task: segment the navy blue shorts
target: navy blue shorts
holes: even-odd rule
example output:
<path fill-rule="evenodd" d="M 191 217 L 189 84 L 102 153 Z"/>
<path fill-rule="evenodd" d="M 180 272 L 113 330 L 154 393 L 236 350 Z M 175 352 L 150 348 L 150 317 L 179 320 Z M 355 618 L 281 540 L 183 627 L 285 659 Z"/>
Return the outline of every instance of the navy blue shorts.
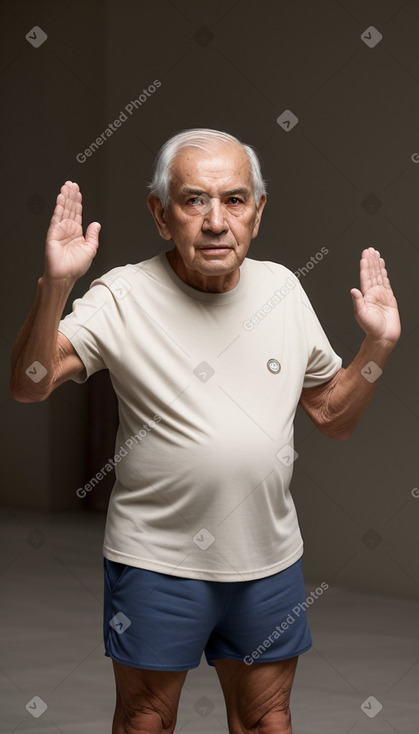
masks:
<path fill-rule="evenodd" d="M 239 582 L 218 582 L 184 578 L 155 572 L 111 561 L 104 558 L 104 630 L 105 654 L 121 664 L 145 669 L 182 671 L 198 667 L 203 651 L 210 666 L 217 658 L 228 658 L 243 661 L 248 664 L 283 660 L 303 653 L 311 648 L 312 642 L 306 612 L 305 594 L 301 559 L 281 572 L 262 579 Z"/>

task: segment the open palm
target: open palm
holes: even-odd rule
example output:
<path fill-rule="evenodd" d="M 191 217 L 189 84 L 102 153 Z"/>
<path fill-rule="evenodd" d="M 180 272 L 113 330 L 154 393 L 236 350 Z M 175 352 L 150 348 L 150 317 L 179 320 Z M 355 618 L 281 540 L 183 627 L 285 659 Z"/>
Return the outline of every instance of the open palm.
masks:
<path fill-rule="evenodd" d="M 385 262 L 378 251 L 371 247 L 363 251 L 360 263 L 360 290 L 355 288 L 351 290 L 356 320 L 367 335 L 375 340 L 395 344 L 400 337 L 401 329 L 397 302 L 392 290 L 385 266 Z"/>
<path fill-rule="evenodd" d="M 45 275 L 52 279 L 63 280 L 75 280 L 83 275 L 89 268 L 98 248 L 98 237 L 101 226 L 98 222 L 91 223 L 87 228 L 85 237 L 83 236 L 82 219 L 82 196 L 77 183 L 67 181 L 61 188 L 60 193 L 57 197 L 56 204 L 47 235 L 45 255 Z"/>

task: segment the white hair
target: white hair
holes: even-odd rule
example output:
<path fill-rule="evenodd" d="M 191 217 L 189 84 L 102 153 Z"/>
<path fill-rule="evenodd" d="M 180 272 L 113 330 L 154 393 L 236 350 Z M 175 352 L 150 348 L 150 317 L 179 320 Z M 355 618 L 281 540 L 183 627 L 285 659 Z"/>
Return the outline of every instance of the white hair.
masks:
<path fill-rule="evenodd" d="M 266 193 L 266 185 L 263 179 L 259 159 L 254 149 L 249 145 L 243 143 L 237 138 L 225 132 L 206 128 L 194 128 L 181 131 L 164 143 L 156 156 L 152 180 L 148 185 L 150 192 L 159 198 L 164 208 L 170 203 L 170 184 L 172 180 L 171 169 L 174 158 L 181 149 L 188 147 L 200 148 L 208 152 L 213 152 L 217 145 L 224 144 L 237 144 L 247 155 L 250 167 L 254 198 L 257 206 L 262 196 Z"/>

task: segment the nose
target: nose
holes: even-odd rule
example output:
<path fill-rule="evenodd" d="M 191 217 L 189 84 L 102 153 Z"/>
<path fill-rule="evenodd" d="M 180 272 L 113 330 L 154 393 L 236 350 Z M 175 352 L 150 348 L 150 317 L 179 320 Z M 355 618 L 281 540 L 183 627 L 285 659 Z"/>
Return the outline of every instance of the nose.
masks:
<path fill-rule="evenodd" d="M 228 225 L 224 215 L 222 204 L 218 198 L 213 198 L 208 201 L 207 209 L 203 217 L 202 229 L 205 231 L 211 231 L 215 233 L 220 233 L 228 230 Z"/>

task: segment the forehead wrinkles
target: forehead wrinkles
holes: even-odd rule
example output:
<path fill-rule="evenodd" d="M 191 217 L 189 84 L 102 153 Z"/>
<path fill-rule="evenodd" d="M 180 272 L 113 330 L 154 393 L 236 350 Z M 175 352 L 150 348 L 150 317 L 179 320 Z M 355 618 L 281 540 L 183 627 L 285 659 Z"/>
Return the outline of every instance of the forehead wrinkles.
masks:
<path fill-rule="evenodd" d="M 200 184 L 207 187 L 212 181 L 217 188 L 222 184 L 223 188 L 234 182 L 234 186 L 247 185 L 251 190 L 252 184 L 250 163 L 245 152 L 237 146 L 226 146 L 222 148 L 218 148 L 211 152 L 190 147 L 180 150 L 173 161 L 171 169 L 171 187 L 176 188 L 184 186 L 195 186 L 199 188 Z"/>

